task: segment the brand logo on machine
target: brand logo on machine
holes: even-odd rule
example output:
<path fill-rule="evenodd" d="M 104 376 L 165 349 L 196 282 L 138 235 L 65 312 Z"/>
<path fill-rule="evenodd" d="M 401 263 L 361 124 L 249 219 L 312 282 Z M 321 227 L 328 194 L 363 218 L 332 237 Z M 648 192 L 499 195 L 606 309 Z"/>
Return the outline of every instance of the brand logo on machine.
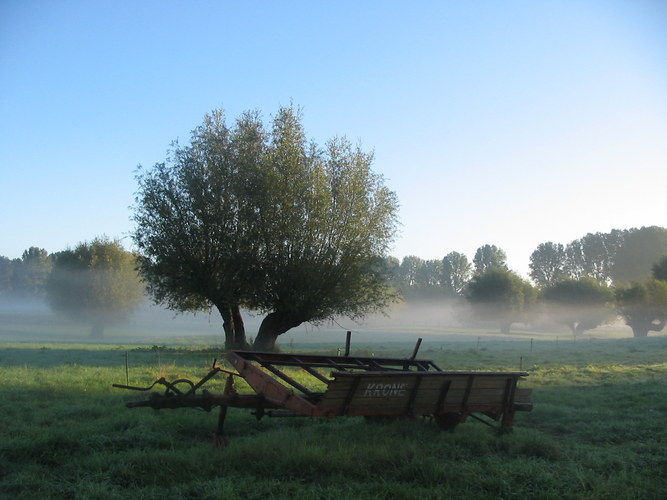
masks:
<path fill-rule="evenodd" d="M 408 383 L 384 383 L 380 382 L 378 383 L 368 383 L 364 392 L 364 397 L 400 397 L 405 395 Z"/>

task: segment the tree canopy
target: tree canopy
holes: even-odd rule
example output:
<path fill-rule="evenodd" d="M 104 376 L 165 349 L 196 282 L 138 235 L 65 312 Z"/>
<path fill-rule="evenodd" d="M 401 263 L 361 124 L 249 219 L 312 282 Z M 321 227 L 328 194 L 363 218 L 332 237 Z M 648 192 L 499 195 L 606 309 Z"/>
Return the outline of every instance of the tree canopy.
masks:
<path fill-rule="evenodd" d="M 667 255 L 667 229 L 655 226 L 651 226 L 630 230 L 626 235 L 615 256 L 611 270 L 611 274 L 616 284 L 626 284 L 636 281 L 641 281 L 651 276 L 652 266 L 658 262 L 661 257 Z"/>
<path fill-rule="evenodd" d="M 634 282 L 630 285 L 617 288 L 616 293 L 619 311 L 625 320 L 626 324 L 632 328 L 634 337 L 646 337 L 649 331 L 659 332 L 664 328 L 667 322 L 667 282 L 651 278 L 641 282 Z"/>
<path fill-rule="evenodd" d="M 495 267 L 500 268 L 507 269 L 507 263 L 506 265 L 507 257 L 505 251 L 494 245 L 486 244 L 477 249 L 473 261 L 475 268 L 475 274 L 482 274 L 491 268 Z"/>
<path fill-rule="evenodd" d="M 515 273 L 504 268 L 495 266 L 488 268 L 485 272 L 475 275 L 468 284 L 467 297 L 477 315 L 484 320 L 496 322 L 500 327 L 502 333 L 509 333 L 512 323 L 522 321 L 535 299 L 535 293 L 532 286 Z"/>
<path fill-rule="evenodd" d="M 550 285 L 563 278 L 578 279 L 584 277 L 590 277 L 602 284 L 627 284 L 633 281 L 640 281 L 650 276 L 652 267 L 663 255 L 667 254 L 667 229 L 655 226 L 622 230 L 613 229 L 608 233 L 589 233 L 581 238 L 572 241 L 565 246 L 551 242 L 540 244 L 530 257 L 530 275 L 534 282 L 541 286 Z"/>
<path fill-rule="evenodd" d="M 553 284 L 565 276 L 565 268 L 566 256 L 565 247 L 561 244 L 550 242 L 539 244 L 535 251 L 531 254 L 529 266 L 530 270 L 530 276 L 537 285 L 542 286 Z"/>
<path fill-rule="evenodd" d="M 53 262 L 51 257 L 45 249 L 32 246 L 24 251 L 21 258 L 14 261 L 11 278 L 11 287 L 14 293 L 26 297 L 43 297 L 44 289 L 46 283 L 52 270 Z"/>
<path fill-rule="evenodd" d="M 385 307 L 395 296 L 388 284 L 384 257 L 397 229 L 397 196 L 385 186 L 383 178 L 371 171 L 373 156 L 343 138 L 333 138 L 322 148 L 306 138 L 299 110 L 291 106 L 280 109 L 267 130 L 257 112 L 245 112 L 230 128 L 222 111 L 212 111 L 193 132 L 189 146 L 175 145 L 168 159 L 137 175 L 139 190 L 134 211 L 136 228 L 132 235 L 141 255 L 140 267 L 154 299 L 176 310 L 195 310 L 216 307 L 222 316 L 227 348 L 247 346 L 241 307 L 265 313 L 254 344 L 257 349 L 272 349 L 277 336 L 304 322 L 320 322 L 340 314 L 356 318 Z"/>
<path fill-rule="evenodd" d="M 46 285 L 48 301 L 54 311 L 62 313 L 74 320 L 91 324 L 91 337 L 101 337 L 106 326 L 125 317 L 137 307 L 143 298 L 143 287 L 137 274 L 135 256 L 123 248 L 119 241 L 105 238 L 97 238 L 92 241 L 81 243 L 72 250 L 69 249 L 56 254 L 53 268 Z"/>
<path fill-rule="evenodd" d="M 667 281 L 667 255 L 664 255 L 660 260 L 653 264 L 652 269 L 652 274 L 654 279 L 660 280 Z"/>
<path fill-rule="evenodd" d="M 593 329 L 614 318 L 615 314 L 613 300 L 613 290 L 607 286 L 590 277 L 585 277 L 577 279 L 564 279 L 544 288 L 542 292 L 542 297 L 548 313 L 555 322 L 568 326 L 574 335 L 581 334 L 587 330 Z"/>
<path fill-rule="evenodd" d="M 461 295 L 471 275 L 471 265 L 465 255 L 456 251 L 452 251 L 445 256 L 442 261 L 442 283 L 450 292 L 457 295 Z"/>

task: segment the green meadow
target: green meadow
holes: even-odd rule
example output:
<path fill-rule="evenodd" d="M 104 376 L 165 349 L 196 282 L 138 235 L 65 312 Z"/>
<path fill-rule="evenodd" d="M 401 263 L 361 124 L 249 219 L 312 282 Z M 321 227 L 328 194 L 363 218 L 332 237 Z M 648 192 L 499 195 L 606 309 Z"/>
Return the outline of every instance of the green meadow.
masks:
<path fill-rule="evenodd" d="M 582 339 L 538 333 L 506 337 L 425 328 L 404 331 L 407 341 L 397 341 L 401 332 L 374 333 L 375 342 L 352 342 L 352 354 L 409 357 L 417 334 L 424 337 L 418 357 L 435 361 L 443 369 L 480 370 L 526 370 L 530 374 L 521 386 L 533 388 L 533 412 L 517 412 L 513 433 L 501 434 L 471 418 L 452 432 L 441 430 L 430 419 L 398 420 L 383 424 L 369 423 L 363 418 L 316 419 L 306 418 L 265 418 L 259 421 L 247 410 L 229 409 L 225 426 L 229 447 L 214 451 L 211 438 L 217 422 L 217 411 L 126 409 L 125 402 L 141 399 L 144 394 L 111 388 L 113 383 L 147 386 L 159 377 L 198 379 L 224 357 L 217 337 L 167 337 L 159 344 L 26 342 L 10 341 L 0 342 L 0 498 L 290 498 L 318 499 L 375 498 L 379 499 L 428 498 L 667 499 L 667 335 L 638 339 L 599 335 Z M 344 335 L 337 334 L 330 343 L 284 340 L 281 347 L 284 351 L 334 353 L 344 345 Z M 208 390 L 222 392 L 224 378 L 209 382 Z"/>

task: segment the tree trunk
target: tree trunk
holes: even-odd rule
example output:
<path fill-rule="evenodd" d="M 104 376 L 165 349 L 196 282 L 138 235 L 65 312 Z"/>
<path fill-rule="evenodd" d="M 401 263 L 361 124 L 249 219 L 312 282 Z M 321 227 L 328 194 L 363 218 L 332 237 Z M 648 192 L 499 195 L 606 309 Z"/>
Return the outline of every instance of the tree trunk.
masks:
<path fill-rule="evenodd" d="M 257 336 L 253 345 L 253 350 L 258 351 L 271 351 L 275 350 L 275 344 L 277 337 L 292 328 L 300 325 L 302 321 L 297 319 L 288 313 L 283 313 L 275 311 L 268 314 L 261 323 Z"/>
<path fill-rule="evenodd" d="M 223 329 L 225 333 L 225 349 L 246 349 L 250 347 L 246 339 L 245 328 L 239 306 L 237 305 L 230 306 L 226 305 L 216 305 L 223 320 Z"/>
<path fill-rule="evenodd" d="M 586 326 L 583 322 L 579 322 L 573 332 L 576 335 L 583 335 L 583 334 L 586 330 Z"/>
<path fill-rule="evenodd" d="M 666 326 L 667 320 L 662 320 L 657 323 L 651 322 L 636 322 L 631 325 L 632 331 L 635 338 L 643 337 L 647 337 L 649 331 L 659 332 Z"/>
<path fill-rule="evenodd" d="M 235 331 L 234 332 L 234 349 L 248 349 L 251 347 L 246 338 L 246 332 L 244 322 L 241 313 L 240 308 L 237 304 L 236 306 L 232 307 L 232 315 L 234 322 Z"/>

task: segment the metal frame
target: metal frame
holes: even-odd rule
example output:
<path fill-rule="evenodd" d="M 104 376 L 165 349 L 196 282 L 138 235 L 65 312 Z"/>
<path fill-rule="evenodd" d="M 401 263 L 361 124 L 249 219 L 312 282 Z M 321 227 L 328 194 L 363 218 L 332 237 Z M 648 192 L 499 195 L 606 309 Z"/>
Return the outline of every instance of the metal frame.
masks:
<path fill-rule="evenodd" d="M 219 405 L 220 411 L 215 437 L 216 446 L 225 446 L 227 441 L 222 434 L 228 407 L 253 409 L 258 420 L 264 416 L 304 416 L 333 418 L 337 416 L 398 417 L 432 416 L 441 427 L 451 429 L 470 416 L 491 425 L 473 413 L 478 413 L 500 422 L 500 429 L 505 430 L 511 428 L 515 411 L 531 411 L 530 389 L 517 389 L 517 383 L 528 374 L 524 372 L 480 372 L 444 371 L 431 360 L 415 359 L 421 340 L 420 338 L 410 358 L 388 358 L 349 356 L 349 333 L 344 356 L 337 356 L 229 350 L 226 357 L 237 372 L 222 369 L 214 363 L 210 371 L 197 383 L 184 379 L 169 382 L 162 378 L 145 388 L 117 384 L 113 387 L 142 391 L 147 391 L 158 385 L 166 386 L 164 393 L 153 393 L 148 400 L 127 403 L 127 407 L 150 407 L 154 409 L 196 407 L 209 411 Z M 201 386 L 220 373 L 227 375 L 224 392 L 220 394 L 212 394 Z M 234 377 L 241 377 L 254 389 L 254 394 L 239 394 L 234 388 Z M 304 385 L 284 370 L 298 370 L 310 376 L 313 383 Z M 180 390 L 177 385 L 187 384 L 188 390 Z M 323 390 L 312 389 L 319 385 Z"/>

